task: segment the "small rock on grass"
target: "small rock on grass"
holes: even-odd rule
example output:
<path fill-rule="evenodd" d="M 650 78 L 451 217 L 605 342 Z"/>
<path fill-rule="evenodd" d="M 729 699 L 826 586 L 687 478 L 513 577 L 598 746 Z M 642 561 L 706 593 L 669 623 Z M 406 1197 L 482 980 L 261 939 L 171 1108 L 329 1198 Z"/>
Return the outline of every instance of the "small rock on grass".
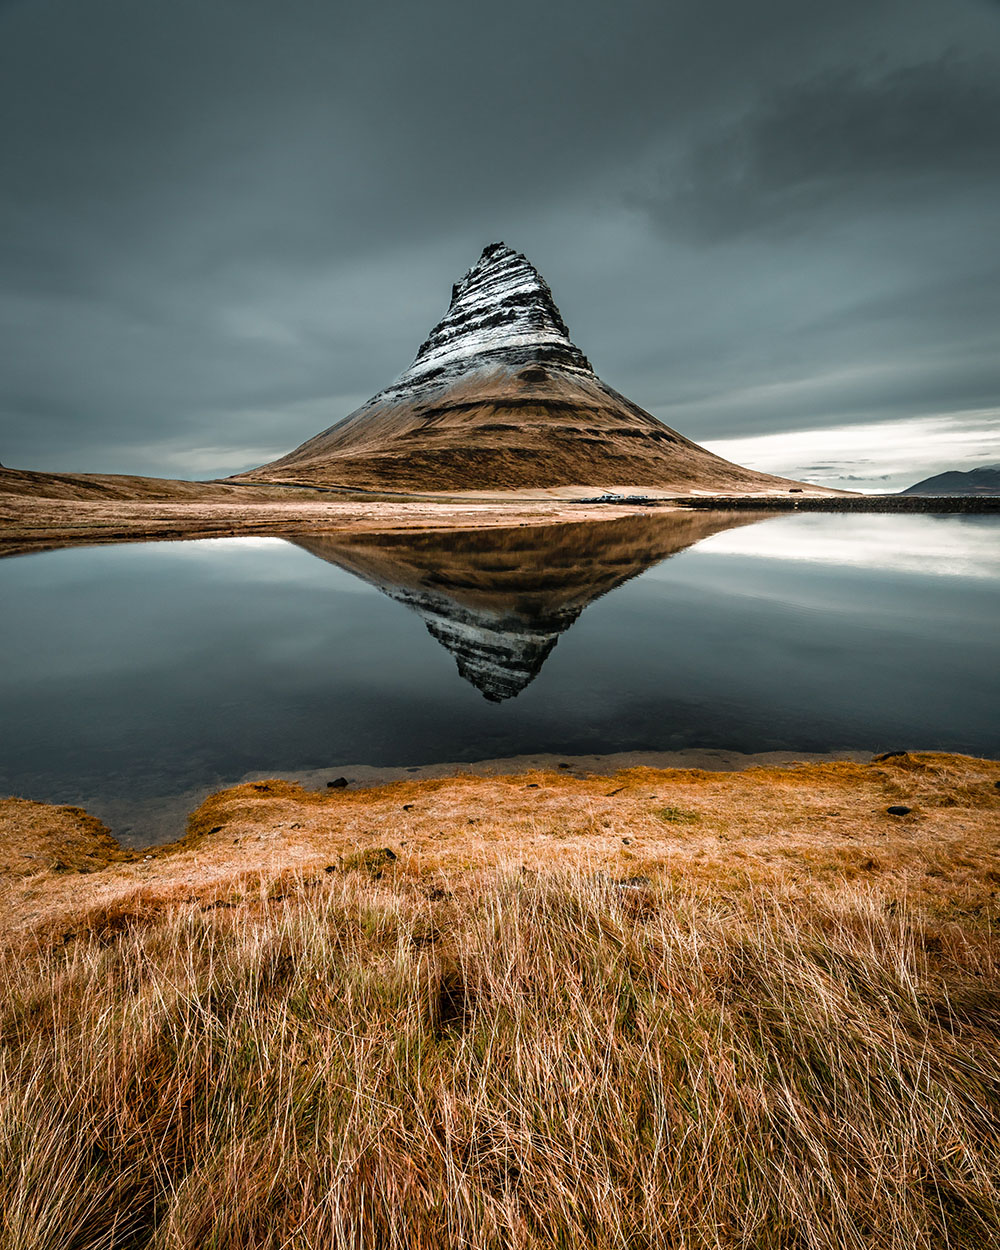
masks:
<path fill-rule="evenodd" d="M 886 809 L 888 814 L 896 816 L 904 816 L 908 814 L 913 810 L 909 807 L 904 805 L 892 805 Z"/>

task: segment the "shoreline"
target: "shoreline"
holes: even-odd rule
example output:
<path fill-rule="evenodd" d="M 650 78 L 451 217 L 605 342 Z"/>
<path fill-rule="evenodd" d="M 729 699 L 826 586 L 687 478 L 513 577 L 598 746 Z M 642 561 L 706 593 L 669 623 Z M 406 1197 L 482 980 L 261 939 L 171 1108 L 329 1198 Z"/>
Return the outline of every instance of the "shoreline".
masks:
<path fill-rule="evenodd" d="M 709 498 L 698 496 L 687 498 L 682 506 L 693 509 L 717 508 L 722 511 L 769 510 L 788 512 L 870 513 L 875 514 L 909 513 L 952 514 L 994 514 L 1000 512 L 1000 496 L 930 496 L 895 494 L 820 498 L 806 495 L 772 497 L 736 496 Z M 680 505 L 680 501 L 672 500 L 668 502 Z"/>
<path fill-rule="evenodd" d="M 447 504 L 418 502 L 260 501 L 244 504 L 129 501 L 91 502 L 31 499 L 26 503 L 0 493 L 0 557 L 31 554 L 69 547 L 251 536 L 278 537 L 326 533 L 355 534 L 392 532 L 515 528 L 520 526 L 618 519 L 636 514 L 636 508 L 611 508 L 554 501 L 502 506 L 478 501 Z"/>
<path fill-rule="evenodd" d="M 455 780 L 466 777 L 488 779 L 503 776 L 518 776 L 537 771 L 553 771 L 582 780 L 585 776 L 606 777 L 630 768 L 675 769 L 697 769 L 709 772 L 736 772 L 755 767 L 785 768 L 800 763 L 846 761 L 865 763 L 872 759 L 872 751 L 846 748 L 822 752 L 771 751 L 751 753 L 711 748 L 689 748 L 672 751 L 630 751 L 579 755 L 543 752 L 470 761 L 448 761 L 414 765 L 373 765 L 355 762 L 298 770 L 252 770 L 232 778 L 220 777 L 208 784 L 146 797 L 106 799 L 87 794 L 83 788 L 69 805 L 81 808 L 102 822 L 121 848 L 141 850 L 165 846 L 182 837 L 190 815 L 215 795 L 240 786 L 273 780 L 301 786 L 306 790 L 325 794 L 330 782 L 346 777 L 349 791 L 355 794 L 398 782 Z M 145 828 L 145 834 L 131 832 L 138 826 Z"/>
<path fill-rule="evenodd" d="M 298 484 L 189 482 L 94 475 L 34 474 L 0 469 L 0 557 L 36 553 L 65 547 L 242 536 L 278 536 L 327 532 L 352 533 L 459 530 L 602 521 L 666 511 L 875 513 L 879 514 L 994 514 L 1000 511 L 1000 497 L 800 494 L 672 494 L 656 491 L 600 502 L 588 488 L 557 488 L 540 492 L 457 492 L 439 495 L 365 492 L 344 487 L 310 487 Z"/>
<path fill-rule="evenodd" d="M 535 766 L 541 757 L 527 757 L 525 771 L 465 773 L 400 777 L 364 785 L 311 789 L 281 777 L 245 782 L 210 794 L 188 817 L 186 834 L 166 844 L 140 848 L 125 847 L 84 807 L 0 798 L 0 901 L 11 932 L 130 897 L 166 907 L 183 898 L 200 902 L 224 895 L 247 879 L 321 879 L 375 858 L 413 888 L 447 879 L 450 890 L 497 872 L 576 870 L 657 881 L 660 877 L 719 885 L 789 873 L 800 884 L 856 877 L 859 865 L 896 865 L 891 888 L 912 900 L 937 897 L 945 888 L 968 905 L 974 877 L 976 907 L 1000 920 L 1000 761 L 936 752 L 899 751 L 866 760 L 830 758 L 775 761 L 772 755 L 733 759 L 729 753 L 683 753 L 687 767 L 649 767 L 639 763 L 601 773 Z"/>

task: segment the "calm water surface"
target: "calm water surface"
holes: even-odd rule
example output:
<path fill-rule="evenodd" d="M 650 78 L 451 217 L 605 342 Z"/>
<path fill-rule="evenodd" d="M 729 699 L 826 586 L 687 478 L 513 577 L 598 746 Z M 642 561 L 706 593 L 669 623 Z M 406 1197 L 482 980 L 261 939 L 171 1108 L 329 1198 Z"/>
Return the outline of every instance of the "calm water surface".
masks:
<path fill-rule="evenodd" d="M 252 773 L 341 768 L 351 763 L 398 766 L 545 752 L 578 753 L 711 747 L 745 751 L 925 748 L 1000 755 L 1000 517 L 802 515 L 750 520 L 730 514 L 652 515 L 622 522 L 431 536 L 218 540 L 74 549 L 0 560 L 0 791 L 60 802 L 83 802 L 125 837 L 142 838 L 142 829 L 123 827 L 122 802 L 217 788 Z"/>

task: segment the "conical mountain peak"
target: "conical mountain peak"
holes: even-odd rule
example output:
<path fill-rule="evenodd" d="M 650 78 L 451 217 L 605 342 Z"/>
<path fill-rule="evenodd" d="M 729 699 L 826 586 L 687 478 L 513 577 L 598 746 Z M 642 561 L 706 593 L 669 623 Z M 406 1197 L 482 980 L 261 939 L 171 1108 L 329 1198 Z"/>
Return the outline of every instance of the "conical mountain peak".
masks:
<path fill-rule="evenodd" d="M 656 490 L 672 493 L 775 493 L 802 489 L 797 483 L 733 465 L 692 442 L 602 382 L 571 338 L 547 283 L 525 256 L 501 242 L 493 242 L 452 289 L 450 306 L 419 348 L 411 365 L 393 382 L 360 407 L 276 461 L 238 476 L 237 480 L 413 492 L 547 489 L 569 487 L 588 495 Z"/>
<path fill-rule="evenodd" d="M 550 365 L 593 377 L 589 361 L 570 339 L 569 332 L 546 282 L 526 257 L 499 241 L 486 246 L 476 264 L 453 286 L 450 307 L 419 348 L 413 363 L 394 384 L 374 398 L 379 400 L 403 398 L 424 387 L 443 387 L 469 371 L 500 368 L 514 369 L 533 364 Z"/>

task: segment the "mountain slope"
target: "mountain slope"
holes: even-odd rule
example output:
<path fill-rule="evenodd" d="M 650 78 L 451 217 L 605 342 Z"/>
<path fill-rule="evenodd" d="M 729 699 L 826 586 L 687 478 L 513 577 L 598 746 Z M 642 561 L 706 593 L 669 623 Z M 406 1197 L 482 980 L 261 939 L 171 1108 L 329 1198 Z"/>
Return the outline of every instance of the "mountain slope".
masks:
<path fill-rule="evenodd" d="M 904 495 L 939 496 L 967 496 L 984 495 L 991 496 L 1000 495 L 1000 466 L 983 466 L 970 471 L 947 471 L 921 481 L 899 492 Z"/>
<path fill-rule="evenodd" d="M 412 365 L 394 382 L 353 413 L 278 460 L 234 479 L 422 491 L 455 490 L 503 490 L 576 486 L 596 490 L 648 488 L 683 493 L 697 491 L 785 493 L 801 484 L 743 468 L 720 458 L 671 429 L 603 383 L 571 339 L 546 283 L 524 257 L 500 243 L 490 245 L 453 291 L 450 309 L 422 344 Z M 808 486 L 810 494 L 840 493 Z"/>

